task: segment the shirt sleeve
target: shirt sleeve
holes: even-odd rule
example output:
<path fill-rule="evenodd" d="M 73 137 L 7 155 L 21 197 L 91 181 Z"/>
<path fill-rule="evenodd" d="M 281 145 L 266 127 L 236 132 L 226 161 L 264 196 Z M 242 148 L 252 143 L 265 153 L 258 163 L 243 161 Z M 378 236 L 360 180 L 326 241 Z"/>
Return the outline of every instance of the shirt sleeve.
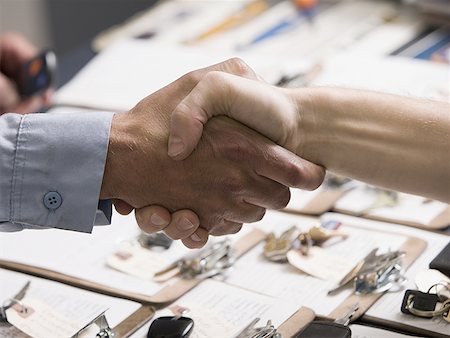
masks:
<path fill-rule="evenodd" d="M 0 116 L 0 231 L 16 231 L 28 228 L 57 228 L 85 232 L 91 232 L 94 224 L 105 224 L 110 222 L 111 210 L 111 201 L 99 201 L 101 187 L 109 140 L 109 135 L 113 113 L 97 112 L 98 113 L 59 114 L 30 114 L 26 115 L 8 114 Z"/>

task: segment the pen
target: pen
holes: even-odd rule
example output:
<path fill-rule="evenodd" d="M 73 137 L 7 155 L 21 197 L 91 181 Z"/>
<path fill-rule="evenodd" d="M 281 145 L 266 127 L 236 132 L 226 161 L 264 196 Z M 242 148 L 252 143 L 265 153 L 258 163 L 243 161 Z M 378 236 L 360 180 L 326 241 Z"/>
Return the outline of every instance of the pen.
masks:
<path fill-rule="evenodd" d="M 291 18 L 285 19 L 281 21 L 262 33 L 257 36 L 251 41 L 247 44 L 243 46 L 239 46 L 238 49 L 240 49 L 251 46 L 260 42 L 276 36 L 283 33 L 293 29 L 299 25 L 305 19 L 309 22 L 311 22 L 315 14 L 317 0 L 292 0 L 292 1 L 296 8 L 296 14 Z"/>
<path fill-rule="evenodd" d="M 265 11 L 280 0 L 255 0 L 257 1 L 252 1 L 248 4 L 244 6 L 241 10 L 225 19 L 225 20 L 214 26 L 203 33 L 196 38 L 190 41 L 191 43 L 205 40 L 216 34 L 232 29 L 241 25 L 249 21 Z"/>

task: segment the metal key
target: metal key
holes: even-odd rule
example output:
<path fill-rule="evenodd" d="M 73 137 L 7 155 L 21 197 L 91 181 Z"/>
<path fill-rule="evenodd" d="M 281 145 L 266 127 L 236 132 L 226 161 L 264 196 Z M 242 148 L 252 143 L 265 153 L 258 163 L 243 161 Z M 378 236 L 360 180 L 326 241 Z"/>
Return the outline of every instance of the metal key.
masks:
<path fill-rule="evenodd" d="M 277 330 L 272 323 L 269 319 L 265 326 L 259 327 L 254 326 L 259 322 L 260 318 L 256 318 L 235 337 L 237 338 L 282 338 L 282 336 Z"/>
<path fill-rule="evenodd" d="M 166 281 L 175 276 L 180 275 L 184 278 L 190 279 L 198 277 L 199 278 L 207 278 L 224 272 L 233 265 L 236 259 L 229 239 L 224 241 L 218 242 L 207 248 L 195 256 L 190 258 L 183 258 L 174 262 L 164 269 L 155 273 L 153 279 L 158 282 Z"/>
<path fill-rule="evenodd" d="M 293 226 L 284 232 L 277 238 L 274 233 L 270 233 L 267 237 L 264 247 L 264 257 L 271 261 L 276 262 L 287 262 L 287 252 L 291 249 L 301 232 L 296 226 Z"/>
<path fill-rule="evenodd" d="M 373 249 L 363 260 L 359 261 L 355 267 L 350 271 L 336 287 L 328 291 L 328 295 L 331 295 L 336 293 L 347 287 L 351 282 L 353 282 L 363 268 L 367 263 L 370 260 L 374 258 L 378 249 Z"/>
<path fill-rule="evenodd" d="M 16 303 L 22 301 L 25 296 L 30 286 L 31 282 L 32 281 L 27 281 L 27 283 L 21 288 L 17 294 L 10 299 L 5 300 L 4 304 L 0 307 L 0 322 L 7 322 L 6 311 L 7 310 Z"/>
<path fill-rule="evenodd" d="M 402 266 L 402 259 L 405 253 L 397 251 L 378 255 L 376 253 L 379 249 L 374 249 L 361 261 L 354 268 L 336 287 L 328 291 L 329 295 L 336 293 L 346 287 L 352 282 L 354 282 L 355 293 L 359 294 L 378 293 L 386 291 L 396 285 L 400 285 L 405 281 L 404 272 Z"/>
<path fill-rule="evenodd" d="M 351 338 L 351 331 L 348 325 L 356 312 L 359 308 L 359 304 L 357 303 L 350 307 L 349 311 L 342 317 L 337 319 L 333 322 L 323 321 L 315 321 L 311 322 L 308 326 L 294 336 L 296 338 Z"/>

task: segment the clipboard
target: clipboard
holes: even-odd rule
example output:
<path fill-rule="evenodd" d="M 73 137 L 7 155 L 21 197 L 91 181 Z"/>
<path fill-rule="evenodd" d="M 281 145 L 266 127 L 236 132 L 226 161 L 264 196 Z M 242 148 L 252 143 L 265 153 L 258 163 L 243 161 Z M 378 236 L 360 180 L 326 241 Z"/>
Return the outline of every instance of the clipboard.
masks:
<path fill-rule="evenodd" d="M 365 213 L 361 215 L 356 215 L 350 211 L 341 209 L 333 208 L 333 211 L 336 212 L 353 216 L 357 216 L 373 220 L 391 223 L 395 223 L 409 226 L 414 227 L 425 230 L 440 230 L 446 228 L 450 225 L 450 206 L 442 212 L 429 223 L 425 225 L 425 224 L 417 222 L 407 221 L 402 221 L 394 219 L 383 217 L 378 216 Z"/>
<path fill-rule="evenodd" d="M 359 319 L 376 301 L 382 297 L 384 293 L 378 293 L 380 294 L 357 295 L 353 294 L 348 297 L 326 317 L 329 319 L 335 320 L 344 316 L 348 311 L 348 309 L 356 303 L 359 303 L 359 308 L 352 317 L 352 320 Z M 405 255 L 403 260 L 403 264 L 406 269 L 410 267 L 413 262 L 418 258 L 425 249 L 427 244 L 424 240 L 414 237 L 408 237 L 404 244 L 399 249 L 400 251 L 404 251 Z M 395 232 L 391 233 L 395 235 Z"/>
<path fill-rule="evenodd" d="M 297 189 L 291 189 L 291 200 L 283 211 L 290 213 L 299 214 L 314 215 L 318 216 L 332 209 L 336 202 L 346 193 L 346 189 L 333 188 L 319 188 L 318 191 L 309 192 L 303 190 Z M 300 196 L 303 194 L 307 194 L 312 196 L 306 196 L 306 202 L 301 200 L 305 197 Z"/>
<path fill-rule="evenodd" d="M 21 307 L 23 306 L 28 307 L 27 302 L 22 303 L 23 298 L 27 298 L 31 291 L 31 299 L 37 300 L 46 306 L 52 307 L 55 300 L 59 300 L 63 297 L 70 301 L 82 301 L 76 305 L 81 312 L 84 306 L 91 310 L 93 304 L 98 304 L 103 311 L 86 323 L 80 321 L 76 324 L 86 324 L 73 336 L 76 338 L 88 329 L 90 334 L 94 331 L 100 333 L 113 331 L 116 337 L 127 337 L 137 330 L 142 325 L 153 317 L 155 311 L 154 307 L 124 300 L 120 300 L 115 297 L 108 297 L 46 279 L 31 276 L 27 274 L 12 272 L 5 269 L 0 269 L 0 280 L 4 280 L 2 296 L 7 298 L 0 299 L 0 307 L 3 304 L 15 304 Z M 20 329 L 9 325 L 4 328 L 0 328 L 0 337 L 2 334 L 2 329 L 10 330 L 10 336 L 16 330 L 22 332 Z M 74 308 L 65 309 L 63 304 L 62 311 L 69 311 L 61 313 L 63 318 L 69 316 Z M 53 324 L 50 319 L 46 330 L 53 330 L 53 325 L 64 325 L 62 324 Z M 114 323 L 114 328 L 109 327 L 107 318 Z M 89 316 L 99 309 L 90 312 Z M 20 289 L 16 292 L 18 287 L 24 284 Z M 6 313 L 2 311 L 2 315 L 6 317 Z M 83 321 L 90 317 L 84 316 Z M 35 318 L 33 322 L 40 321 Z M 13 294 L 9 295 L 13 290 Z M 48 310 L 44 309 L 44 313 Z M 40 329 L 33 329 L 39 331 Z"/>
<path fill-rule="evenodd" d="M 312 215 L 320 215 L 329 211 L 385 222 L 406 225 L 426 230 L 439 230 L 450 226 L 450 205 L 435 216 L 431 221 L 427 222 L 416 221 L 391 217 L 385 217 L 374 214 L 372 210 L 358 212 L 345 208 L 339 207 L 338 203 L 340 199 L 352 193 L 353 190 L 334 188 L 319 188 L 319 190 L 314 192 L 307 192 L 296 189 L 291 190 L 291 201 L 283 211 L 288 213 Z M 362 189 L 362 186 L 355 189 Z"/>
<path fill-rule="evenodd" d="M 205 278 L 185 279 L 181 279 L 174 284 L 165 287 L 155 294 L 151 296 L 124 291 L 116 288 L 106 286 L 99 283 L 73 277 L 69 275 L 25 264 L 3 260 L 0 260 L 0 268 L 12 270 L 47 279 L 56 281 L 73 286 L 95 292 L 115 297 L 122 298 L 142 303 L 148 305 L 160 305 L 168 303 L 178 298 L 203 281 Z M 245 235 L 232 245 L 238 258 L 244 254 L 264 239 L 267 233 L 257 229 L 253 229 L 252 231 Z"/>

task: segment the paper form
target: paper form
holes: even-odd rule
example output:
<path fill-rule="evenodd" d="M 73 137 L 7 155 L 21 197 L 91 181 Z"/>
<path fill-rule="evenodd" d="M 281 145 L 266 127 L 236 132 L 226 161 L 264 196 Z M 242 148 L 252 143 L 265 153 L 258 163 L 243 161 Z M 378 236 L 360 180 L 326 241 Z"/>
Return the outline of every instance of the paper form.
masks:
<path fill-rule="evenodd" d="M 177 277 L 164 283 L 158 283 L 134 277 L 107 267 L 106 260 L 118 250 L 127 245 L 137 237 L 140 232 L 133 214 L 124 216 L 114 212 L 111 226 L 95 226 L 92 234 L 85 234 L 69 231 L 50 229 L 43 231 L 29 230 L 13 233 L 0 233 L 0 259 L 26 264 L 66 274 L 78 278 L 97 283 L 124 291 L 150 296 L 154 295 L 163 288 L 176 282 Z M 201 249 L 194 250 L 184 247 L 181 241 L 175 241 L 168 250 L 159 253 L 167 262 L 173 262 L 189 254 L 193 255 Z M 250 231 L 252 227 L 245 227 L 240 233 L 229 237 L 232 242 L 237 240 Z M 209 241 L 222 241 L 225 237 L 213 237 Z"/>
<path fill-rule="evenodd" d="M 267 261 L 262 255 L 263 251 L 263 242 L 237 261 L 233 271 L 225 282 L 271 296 L 291 301 L 299 307 L 303 304 L 309 307 L 319 315 L 326 316 L 340 304 L 351 292 L 349 288 L 333 296 L 327 296 L 327 291 L 334 287 L 334 283 L 322 280 L 306 275 L 288 264 L 279 264 Z M 328 246 L 326 250 L 331 254 L 338 255 L 353 260 L 354 266 L 374 248 L 378 247 L 383 251 L 398 249 L 404 242 L 407 237 L 400 235 L 388 234 L 370 230 L 341 226 L 342 230 L 350 234 L 347 240 Z M 265 218 L 255 226 L 267 232 L 272 231 L 279 234 L 293 225 L 296 225 L 303 229 L 307 229 L 316 223 L 313 220 L 278 212 L 267 212 Z"/>
<path fill-rule="evenodd" d="M 372 206 L 377 198 L 378 191 L 368 189 L 364 185 L 347 193 L 335 203 L 334 208 L 356 214 L 363 213 L 372 216 L 380 217 L 400 222 L 413 222 L 426 225 L 431 223 L 437 217 L 448 208 L 448 204 L 437 201 L 429 201 L 423 197 L 402 193 L 398 193 L 398 204 L 391 207 L 382 207 L 363 212 Z"/>
<path fill-rule="evenodd" d="M 408 281 L 404 289 L 416 289 L 414 281 L 416 274 L 427 268 L 432 259 L 449 243 L 450 236 L 438 234 L 405 226 L 397 225 L 391 225 L 387 223 L 365 220 L 359 218 L 330 213 L 323 217 L 324 220 L 329 219 L 337 220 L 351 224 L 358 224 L 367 227 L 375 227 L 382 231 L 394 231 L 403 234 L 420 238 L 427 241 L 427 247 L 423 254 L 410 266 L 406 273 Z M 404 292 L 387 293 L 370 308 L 365 315 L 428 330 L 446 335 L 446 337 L 450 337 L 450 324 L 442 319 L 424 319 L 401 313 L 400 308 L 403 298 Z"/>
<path fill-rule="evenodd" d="M 323 58 L 341 51 L 348 42 L 360 35 L 363 29 L 368 32 L 373 28 L 382 23 L 383 16 L 391 13 L 395 7 L 392 3 L 384 1 L 344 1 L 325 8 L 314 19 L 311 25 L 306 20 L 287 33 L 265 40 L 249 47 L 250 51 L 258 54 L 282 57 L 286 56 Z M 282 11 L 281 6 L 272 8 L 265 16 L 251 22 L 247 27 L 248 32 L 240 30 L 235 33 L 235 45 L 245 45 L 264 30 L 273 26 L 273 18 L 278 19 L 275 23 L 287 17 L 291 17 L 296 13 L 294 8 L 286 4 Z M 225 46 L 230 45 L 218 40 L 217 44 L 221 43 Z M 277 10 L 284 14 L 273 13 Z M 251 34 L 251 39 L 247 38 Z"/>
<path fill-rule="evenodd" d="M 111 327 L 115 326 L 125 319 L 140 307 L 139 303 L 98 294 L 51 281 L 11 271 L 0 269 L 0 300 L 2 301 L 12 297 L 24 286 L 27 281 L 32 281 L 23 301 L 28 306 L 28 299 L 33 301 L 32 308 L 36 302 L 44 303 L 47 308 L 52 310 L 53 315 L 62 316 L 70 320 L 70 322 L 76 322 L 78 326 L 76 330 L 80 329 L 86 325 L 98 315 L 106 310 L 106 317 Z M 49 327 L 56 336 L 57 321 L 52 322 L 51 318 L 43 316 L 33 323 L 33 328 L 38 330 Z M 16 337 L 21 337 L 17 331 L 9 326 L 4 325 L 0 327 L 0 336 L 5 337 L 12 332 L 18 336 Z M 36 328 L 36 324 L 39 324 L 39 328 Z M 31 331 L 35 333 L 38 331 Z"/>
<path fill-rule="evenodd" d="M 254 318 L 258 317 L 261 319 L 256 326 L 264 326 L 269 319 L 276 328 L 280 325 L 299 309 L 297 305 L 290 302 L 263 295 L 247 290 L 242 289 L 214 280 L 206 280 L 175 302 L 163 310 L 156 312 L 154 319 L 161 316 L 172 316 L 175 314 L 169 309 L 179 307 L 189 309 L 185 316 L 194 319 L 194 327 L 191 338 L 206 338 L 213 337 L 230 338 L 234 337 L 242 331 Z M 131 337 L 135 338 L 146 337 L 149 325 L 147 325 Z"/>
<path fill-rule="evenodd" d="M 214 64 L 235 56 L 240 56 L 261 76 L 268 82 L 273 83 L 277 82 L 282 75 L 288 75 L 306 71 L 311 64 L 306 61 L 300 61 L 296 59 L 286 59 L 281 64 L 277 58 L 267 58 L 260 55 L 245 53 L 240 54 L 232 53 L 215 53 L 208 49 L 189 47 L 139 40 L 126 40 L 113 45 L 97 56 L 85 67 L 67 84 L 56 93 L 55 102 L 60 105 L 71 105 L 118 111 L 129 110 L 143 98 L 177 79 L 188 72 Z"/>
<path fill-rule="evenodd" d="M 196 1 L 173 0 L 169 1 L 161 2 L 156 6 L 128 20 L 123 24 L 103 32 L 93 40 L 93 45 L 96 51 L 101 50 L 118 40 L 128 38 L 148 35 L 155 39 L 161 38 L 165 41 L 181 42 L 191 35 L 194 35 L 196 30 L 206 29 L 235 11 L 250 0 L 230 1 L 225 1 L 217 2 L 212 5 L 208 2 Z M 181 26 L 184 30 L 179 30 Z"/>

